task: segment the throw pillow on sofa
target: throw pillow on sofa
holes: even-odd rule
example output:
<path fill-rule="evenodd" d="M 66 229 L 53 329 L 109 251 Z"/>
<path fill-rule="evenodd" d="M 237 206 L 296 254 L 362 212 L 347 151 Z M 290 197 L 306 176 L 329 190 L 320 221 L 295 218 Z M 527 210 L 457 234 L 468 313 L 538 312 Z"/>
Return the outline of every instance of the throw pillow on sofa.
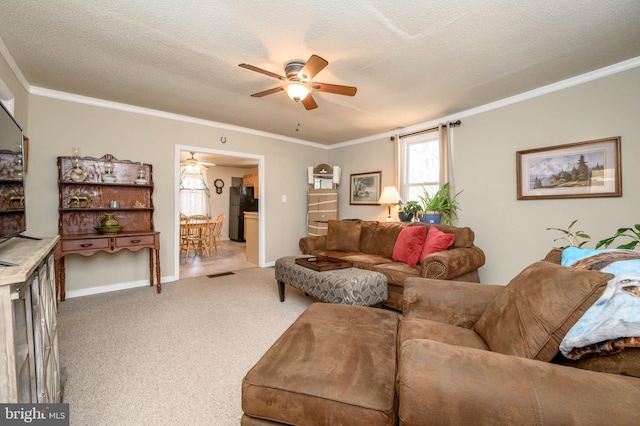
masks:
<path fill-rule="evenodd" d="M 356 252 L 360 251 L 360 245 L 361 223 L 357 221 L 350 221 L 328 220 L 328 229 L 325 246 L 327 250 L 343 251 L 348 252 Z"/>
<path fill-rule="evenodd" d="M 557 353 L 561 340 L 582 315 L 602 294 L 613 275 L 607 273 L 574 269 L 544 261 L 532 264 L 515 277 L 487 308 L 475 325 L 474 329 L 493 352 L 550 362 Z"/>
<path fill-rule="evenodd" d="M 416 266 L 421 257 L 420 256 L 424 246 L 427 235 L 425 227 L 405 227 L 400 232 L 394 246 L 392 257 L 393 260 L 405 263 L 412 266 Z"/>
<path fill-rule="evenodd" d="M 426 236 L 426 240 L 419 259 L 421 261 L 428 255 L 434 253 L 446 250 L 454 244 L 455 239 L 455 235 L 443 232 L 438 229 L 434 226 L 430 226 Z"/>

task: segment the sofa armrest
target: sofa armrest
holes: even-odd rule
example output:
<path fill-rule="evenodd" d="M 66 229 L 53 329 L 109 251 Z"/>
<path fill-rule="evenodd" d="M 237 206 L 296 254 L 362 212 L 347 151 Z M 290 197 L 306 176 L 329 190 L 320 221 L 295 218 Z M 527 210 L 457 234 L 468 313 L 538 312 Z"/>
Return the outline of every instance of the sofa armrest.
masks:
<path fill-rule="evenodd" d="M 426 256 L 421 262 L 421 277 L 426 278 L 433 278 L 445 280 L 451 280 L 455 278 L 478 269 L 485 264 L 485 256 L 483 251 L 475 246 L 463 248 L 456 248 L 435 253 Z"/>
<path fill-rule="evenodd" d="M 505 287 L 499 285 L 483 284 L 477 283 L 418 278 L 407 278 L 404 283 L 403 300 L 403 316 L 408 317 L 422 318 L 467 328 L 471 328 L 480 317 L 486 308 Z"/>
<path fill-rule="evenodd" d="M 446 344 L 424 339 L 415 339 L 402 343 L 399 361 L 397 387 L 398 392 L 400 425 L 467 424 L 518 424 L 522 425 L 597 424 L 640 424 L 640 410 L 636 407 L 640 396 L 640 379 L 618 375 L 582 370 L 493 352 Z"/>
<path fill-rule="evenodd" d="M 304 237 L 299 240 L 299 248 L 302 254 L 312 254 L 316 251 L 325 249 L 326 239 L 326 235 L 322 236 L 310 236 Z"/>

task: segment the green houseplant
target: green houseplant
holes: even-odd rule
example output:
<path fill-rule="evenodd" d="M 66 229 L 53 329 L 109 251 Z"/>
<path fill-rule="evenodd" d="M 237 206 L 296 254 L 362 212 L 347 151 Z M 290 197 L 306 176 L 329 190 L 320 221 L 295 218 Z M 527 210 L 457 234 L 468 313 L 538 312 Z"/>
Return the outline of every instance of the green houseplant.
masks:
<path fill-rule="evenodd" d="M 458 192 L 452 197 L 450 193 L 450 184 L 445 182 L 432 196 L 423 186 L 423 194 L 419 196 L 422 209 L 425 214 L 429 214 L 430 211 L 440 215 L 440 220 L 434 219 L 432 223 L 438 223 L 442 222 L 443 224 L 452 225 L 457 221 L 457 213 L 460 208 L 457 198 L 462 191 Z M 426 221 L 423 216 L 422 221 Z"/>
<path fill-rule="evenodd" d="M 622 237 L 626 237 L 631 239 L 631 241 L 625 244 L 622 244 L 615 248 L 621 249 L 625 249 L 634 250 L 640 242 L 640 224 L 636 224 L 632 227 L 624 228 L 619 228 L 616 233 L 612 236 L 608 238 L 604 239 L 600 241 L 596 244 L 596 249 L 602 247 L 608 248 L 617 238 Z"/>
<path fill-rule="evenodd" d="M 564 234 L 562 237 L 559 237 L 553 240 L 555 241 L 559 241 L 563 240 L 568 242 L 570 244 L 559 248 L 564 249 L 570 246 L 577 247 L 581 247 L 589 241 L 591 237 L 582 230 L 576 231 L 571 230 L 578 220 L 576 219 L 571 223 L 567 229 L 555 228 L 545 228 L 549 230 L 559 231 Z M 585 241 L 580 241 L 582 239 Z"/>
<path fill-rule="evenodd" d="M 399 203 L 400 207 L 401 206 L 398 212 L 399 217 L 402 222 L 410 222 L 414 217 L 422 208 L 418 202 L 411 200 L 413 201 L 408 201 L 404 203 Z"/>

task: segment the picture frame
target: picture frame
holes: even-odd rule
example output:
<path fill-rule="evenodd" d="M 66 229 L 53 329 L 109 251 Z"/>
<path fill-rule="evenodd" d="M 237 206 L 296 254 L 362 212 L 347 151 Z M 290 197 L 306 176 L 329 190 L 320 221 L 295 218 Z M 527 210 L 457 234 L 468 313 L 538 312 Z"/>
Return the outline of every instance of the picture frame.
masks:
<path fill-rule="evenodd" d="M 576 198 L 599 197 L 622 197 L 621 166 L 621 139 L 620 136 L 520 151 L 516 151 L 517 185 L 517 200 Z"/>
<path fill-rule="evenodd" d="M 381 170 L 376 172 L 372 172 L 353 174 L 350 175 L 350 205 L 381 205 L 377 202 L 380 196 Z"/>

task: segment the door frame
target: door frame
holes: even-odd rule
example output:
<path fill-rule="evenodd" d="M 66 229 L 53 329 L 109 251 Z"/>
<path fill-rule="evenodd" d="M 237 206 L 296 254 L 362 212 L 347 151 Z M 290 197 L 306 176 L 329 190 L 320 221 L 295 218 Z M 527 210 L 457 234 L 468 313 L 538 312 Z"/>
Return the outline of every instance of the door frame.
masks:
<path fill-rule="evenodd" d="M 265 250 L 264 246 L 265 238 L 265 218 L 266 214 L 265 205 L 264 171 L 265 165 L 265 157 L 262 155 L 214 149 L 201 146 L 180 145 L 176 144 L 174 156 L 174 249 L 174 266 L 175 276 L 180 280 L 180 237 L 179 232 L 180 196 L 179 192 L 180 178 L 180 152 L 184 151 L 216 154 L 231 157 L 256 160 L 258 164 L 258 184 L 260 197 L 258 201 L 259 214 L 258 218 L 259 222 L 259 234 L 258 251 L 259 267 L 264 267 L 265 263 Z"/>

